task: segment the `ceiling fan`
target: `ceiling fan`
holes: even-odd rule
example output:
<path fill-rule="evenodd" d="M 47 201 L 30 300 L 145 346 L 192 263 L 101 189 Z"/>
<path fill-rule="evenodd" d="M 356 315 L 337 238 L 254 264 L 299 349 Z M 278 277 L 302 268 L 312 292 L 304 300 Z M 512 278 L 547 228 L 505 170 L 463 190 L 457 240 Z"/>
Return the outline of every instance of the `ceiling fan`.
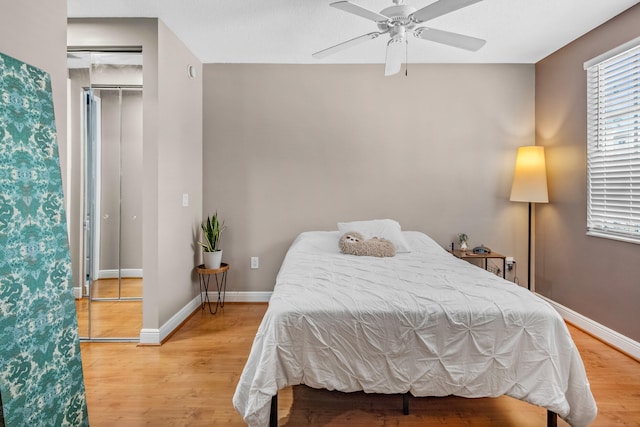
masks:
<path fill-rule="evenodd" d="M 373 21 L 377 24 L 379 31 L 368 33 L 314 53 L 312 57 L 320 59 L 366 41 L 374 39 L 384 34 L 389 34 L 390 39 L 387 45 L 385 67 L 385 77 L 400 72 L 403 55 L 406 51 L 407 39 L 407 34 L 412 33 L 417 38 L 435 42 L 471 51 L 478 51 L 486 42 L 485 40 L 460 34 L 427 27 L 415 27 L 418 25 L 430 20 L 476 3 L 483 0 L 438 0 L 427 6 L 419 9 L 403 4 L 403 0 L 393 0 L 394 5 L 386 8 L 378 13 L 348 1 L 339 1 L 329 4 L 333 7 Z"/>

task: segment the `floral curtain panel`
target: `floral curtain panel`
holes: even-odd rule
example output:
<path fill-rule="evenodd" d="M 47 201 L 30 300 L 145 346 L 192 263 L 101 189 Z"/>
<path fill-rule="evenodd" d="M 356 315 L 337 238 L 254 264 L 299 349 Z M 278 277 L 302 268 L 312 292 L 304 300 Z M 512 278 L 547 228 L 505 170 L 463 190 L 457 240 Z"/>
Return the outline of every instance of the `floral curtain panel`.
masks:
<path fill-rule="evenodd" d="M 75 306 L 72 288 L 70 259 L 50 79 L 48 73 L 0 53 L 0 393 L 2 405 L 0 425 L 13 426 L 33 426 L 88 425 L 88 421 Z"/>

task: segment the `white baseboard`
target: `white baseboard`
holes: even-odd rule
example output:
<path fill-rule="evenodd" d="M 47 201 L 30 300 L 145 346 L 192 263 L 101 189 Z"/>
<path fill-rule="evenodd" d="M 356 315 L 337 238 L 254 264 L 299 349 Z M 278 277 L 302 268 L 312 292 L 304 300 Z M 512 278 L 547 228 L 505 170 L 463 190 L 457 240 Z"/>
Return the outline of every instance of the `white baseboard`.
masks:
<path fill-rule="evenodd" d="M 539 294 L 535 294 L 551 304 L 565 320 L 594 336 L 611 346 L 632 357 L 640 362 L 640 343 L 631 339 L 572 310 Z"/>
<path fill-rule="evenodd" d="M 263 292 L 227 292 L 225 296 L 225 302 L 268 302 L 271 296 L 272 292 L 270 291 Z M 209 291 L 209 296 L 212 301 L 216 301 L 217 297 L 217 293 Z"/>
<path fill-rule="evenodd" d="M 158 329 L 141 329 L 139 343 L 145 345 L 159 345 L 195 311 L 201 305 L 201 296 L 199 295 L 194 298 L 177 313 Z M 227 292 L 225 296 L 225 302 L 268 302 L 272 292 Z M 217 292 L 209 292 L 210 299 L 214 304 L 217 299 Z"/>
<path fill-rule="evenodd" d="M 73 290 L 73 292 L 75 299 L 81 299 L 83 295 L 82 294 L 82 287 L 74 287 Z"/>
<path fill-rule="evenodd" d="M 140 329 L 139 343 L 145 345 L 160 345 L 161 342 L 160 337 L 160 329 Z"/>
<path fill-rule="evenodd" d="M 165 339 L 175 330 L 200 306 L 200 294 L 194 298 L 166 322 L 158 329 L 141 329 L 139 343 L 145 345 L 160 345 L 164 339 Z"/>

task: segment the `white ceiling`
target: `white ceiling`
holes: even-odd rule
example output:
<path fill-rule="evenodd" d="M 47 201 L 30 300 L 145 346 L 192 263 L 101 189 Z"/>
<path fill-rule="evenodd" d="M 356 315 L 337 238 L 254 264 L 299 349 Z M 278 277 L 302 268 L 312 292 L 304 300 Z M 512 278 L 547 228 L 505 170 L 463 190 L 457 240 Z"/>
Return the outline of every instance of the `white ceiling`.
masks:
<path fill-rule="evenodd" d="M 380 37 L 321 60 L 312 59 L 311 54 L 317 51 L 355 37 L 377 30 L 375 23 L 329 6 L 332 0 L 68 0 L 68 17 L 156 17 L 161 19 L 192 51 L 203 63 L 384 63 L 387 37 Z M 410 37 L 408 49 L 409 63 L 535 63 L 640 1 L 636 0 L 485 0 L 421 25 L 460 33 L 487 40 L 486 46 L 476 52 L 470 52 Z M 392 4 L 391 0 L 351 0 L 359 5 L 378 12 Z M 434 2 L 434 0 L 405 0 L 417 9 Z"/>

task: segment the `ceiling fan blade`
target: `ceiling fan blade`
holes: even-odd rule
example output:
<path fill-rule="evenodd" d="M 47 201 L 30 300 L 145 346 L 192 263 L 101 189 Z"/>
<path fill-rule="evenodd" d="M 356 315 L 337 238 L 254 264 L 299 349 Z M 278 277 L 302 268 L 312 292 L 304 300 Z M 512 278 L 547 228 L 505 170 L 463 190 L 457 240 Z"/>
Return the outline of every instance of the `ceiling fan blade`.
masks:
<path fill-rule="evenodd" d="M 406 38 L 392 38 L 387 45 L 386 57 L 385 66 L 385 76 L 393 75 L 400 72 L 403 57 L 406 50 Z"/>
<path fill-rule="evenodd" d="M 376 22 L 386 22 L 389 18 L 379 13 L 370 10 L 356 4 L 352 3 L 348 1 L 337 1 L 329 5 L 336 8 Z"/>
<path fill-rule="evenodd" d="M 312 54 L 312 58 L 321 59 L 350 47 L 378 37 L 380 35 L 384 33 L 380 32 L 373 32 L 349 40 L 330 47 L 319 51 Z"/>
<path fill-rule="evenodd" d="M 431 4 L 416 11 L 410 15 L 414 21 L 419 23 L 427 21 L 479 2 L 483 0 L 439 0 Z"/>
<path fill-rule="evenodd" d="M 478 51 L 486 42 L 485 40 L 456 33 L 424 27 L 414 29 L 414 35 L 418 38 L 439 43 L 471 51 Z"/>

